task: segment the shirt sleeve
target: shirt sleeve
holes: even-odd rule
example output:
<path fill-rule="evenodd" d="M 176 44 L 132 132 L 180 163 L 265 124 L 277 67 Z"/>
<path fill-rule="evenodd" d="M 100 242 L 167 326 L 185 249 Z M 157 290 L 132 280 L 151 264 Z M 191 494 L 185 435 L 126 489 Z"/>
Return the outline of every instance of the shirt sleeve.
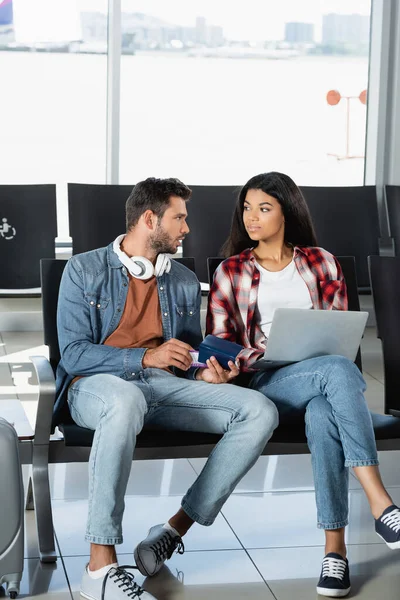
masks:
<path fill-rule="evenodd" d="M 224 269 L 224 265 L 220 264 L 215 272 L 213 282 L 209 291 L 206 321 L 206 335 L 211 334 L 230 341 L 240 343 L 237 339 L 233 309 L 236 302 L 231 280 L 228 271 Z"/>
<path fill-rule="evenodd" d="M 200 315 L 201 313 L 201 288 L 199 282 L 197 287 L 196 302 L 196 312 L 199 316 L 194 322 L 188 338 L 186 341 L 195 349 L 197 349 L 202 341 L 203 337 L 202 335 Z M 187 371 L 183 371 L 174 367 L 174 373 L 179 377 L 185 378 L 191 380 L 195 380 L 198 369 L 197 367 L 190 367 Z"/>
<path fill-rule="evenodd" d="M 331 293 L 332 295 L 332 310 L 348 310 L 348 303 L 347 288 L 344 276 L 339 262 L 334 258 L 335 263 L 337 270 L 337 280 L 338 284 L 334 286 L 334 288 Z"/>
<path fill-rule="evenodd" d="M 228 268 L 222 263 L 215 272 L 213 281 L 208 298 L 208 302 L 206 322 L 206 334 L 212 334 L 216 336 L 245 346 L 244 342 L 236 324 L 238 315 L 240 314 L 237 298 Z M 241 370 L 251 370 L 251 365 L 259 358 L 263 355 L 264 352 L 251 347 L 244 347 L 238 356 L 240 364 Z"/>

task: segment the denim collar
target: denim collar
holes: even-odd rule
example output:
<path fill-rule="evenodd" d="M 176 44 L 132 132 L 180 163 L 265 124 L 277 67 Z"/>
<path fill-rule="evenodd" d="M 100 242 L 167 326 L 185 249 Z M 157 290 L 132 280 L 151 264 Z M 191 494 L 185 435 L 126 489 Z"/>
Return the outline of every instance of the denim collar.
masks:
<path fill-rule="evenodd" d="M 123 266 L 114 250 L 113 249 L 113 243 L 115 242 L 111 242 L 107 247 L 107 258 L 108 266 L 111 268 L 119 268 Z"/>

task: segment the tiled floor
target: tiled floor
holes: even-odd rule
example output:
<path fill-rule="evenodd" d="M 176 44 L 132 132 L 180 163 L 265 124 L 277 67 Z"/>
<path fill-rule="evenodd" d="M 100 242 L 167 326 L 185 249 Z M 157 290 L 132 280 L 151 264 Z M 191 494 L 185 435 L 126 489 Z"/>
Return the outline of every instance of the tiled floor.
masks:
<path fill-rule="evenodd" d="M 174 555 L 166 567 L 155 578 L 145 580 L 144 586 L 159 600 L 236 600 L 249 599 L 304 600 L 316 597 L 315 586 L 323 553 L 324 534 L 315 528 L 316 519 L 310 456 L 262 457 L 242 481 L 211 528 L 193 527 L 185 539 L 186 553 L 182 556 Z M 34 516 L 32 512 L 26 512 L 25 568 L 20 597 L 50 598 L 56 600 L 78 599 L 81 573 L 87 560 L 89 548 L 83 539 L 87 508 L 87 465 L 83 464 L 51 465 L 50 472 L 54 520 L 59 558 L 55 565 L 44 565 L 39 562 Z M 133 463 L 127 494 L 124 522 L 124 542 L 120 549 L 120 560 L 128 565 L 133 563 L 132 549 L 152 524 L 164 521 L 179 507 L 181 497 L 193 481 L 204 463 L 203 459 L 166 461 L 146 461 Z M 400 600 L 400 553 L 390 551 L 373 532 L 373 524 L 364 495 L 356 478 L 352 476 L 350 480 L 350 525 L 347 531 L 353 583 L 351 596 L 366 600 Z M 42 334 L 37 332 L 16 333 L 4 332 L 0 338 L 0 399 L 20 398 L 33 425 L 35 420 L 37 387 L 28 355 L 46 353 Z M 372 411 L 383 412 L 383 372 L 380 344 L 374 329 L 368 328 L 363 343 L 364 374 L 368 385 L 367 400 Z M 387 452 L 380 455 L 383 478 L 396 502 L 400 502 L 400 452 Z M 29 477 L 29 467 L 24 467 L 24 482 Z"/>

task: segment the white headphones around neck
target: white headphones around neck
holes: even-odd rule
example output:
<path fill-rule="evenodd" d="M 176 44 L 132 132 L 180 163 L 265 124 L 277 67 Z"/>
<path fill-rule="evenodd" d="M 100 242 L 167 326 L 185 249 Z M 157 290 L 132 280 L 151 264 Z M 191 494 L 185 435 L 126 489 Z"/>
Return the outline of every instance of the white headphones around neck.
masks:
<path fill-rule="evenodd" d="M 113 249 L 120 261 L 128 270 L 131 275 L 137 279 L 146 280 L 150 279 L 154 275 L 157 277 L 169 272 L 171 268 L 171 259 L 165 254 L 159 254 L 157 258 L 155 267 L 150 260 L 145 257 L 139 256 L 135 256 L 129 257 L 126 253 L 122 251 L 120 245 L 126 234 L 122 234 L 116 238 L 113 244 Z"/>

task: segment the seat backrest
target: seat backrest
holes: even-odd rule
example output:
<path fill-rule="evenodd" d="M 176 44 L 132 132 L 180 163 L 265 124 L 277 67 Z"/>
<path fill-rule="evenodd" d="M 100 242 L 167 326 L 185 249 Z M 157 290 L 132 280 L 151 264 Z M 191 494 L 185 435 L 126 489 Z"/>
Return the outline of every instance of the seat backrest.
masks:
<path fill-rule="evenodd" d="M 44 343 L 49 349 L 49 356 L 51 365 L 54 372 L 60 360 L 60 349 L 58 344 L 57 327 L 57 315 L 58 293 L 60 288 L 61 278 L 68 260 L 46 259 L 40 260 L 40 275 L 42 291 L 42 301 L 43 323 Z"/>
<path fill-rule="evenodd" d="M 336 258 L 340 264 L 346 283 L 348 302 L 348 310 L 353 311 L 360 311 L 360 304 L 359 300 L 357 278 L 355 256 L 337 256 Z"/>
<path fill-rule="evenodd" d="M 60 359 L 60 354 L 57 331 L 57 310 L 59 290 L 61 280 L 64 269 L 68 260 L 46 259 L 40 260 L 40 268 L 42 295 L 42 303 L 44 342 L 49 348 L 49 357 L 52 368 L 55 370 Z"/>
<path fill-rule="evenodd" d="M 172 259 L 180 263 L 190 270 L 195 273 L 195 261 L 194 257 L 181 257 Z"/>
<path fill-rule="evenodd" d="M 192 190 L 192 196 L 187 208 L 188 212 L 187 222 L 190 228 L 190 234 L 183 240 L 183 256 L 194 256 L 196 263 L 196 274 L 201 282 L 207 282 L 207 257 L 219 255 L 221 248 L 229 234 L 231 223 L 239 188 L 234 186 L 189 186 Z"/>
<path fill-rule="evenodd" d="M 40 258 L 55 258 L 55 239 L 57 235 L 56 196 L 56 186 L 52 184 L 42 185 L 0 185 L 0 288 L 10 290 L 40 288 Z"/>
<path fill-rule="evenodd" d="M 371 285 L 377 325 L 377 336 L 381 339 L 383 352 L 385 384 L 385 412 L 400 417 L 400 401 L 399 384 L 400 362 L 400 306 L 399 302 L 400 294 L 400 257 L 390 257 L 370 256 L 368 260 L 371 280 Z"/>
<path fill-rule="evenodd" d="M 309 207 L 317 235 L 318 245 L 324 248 L 336 256 L 354 256 L 356 261 L 357 277 L 359 288 L 369 290 L 370 285 L 367 262 L 367 257 L 372 254 L 379 254 L 379 224 L 376 193 L 376 188 L 372 186 L 350 187 L 302 187 L 301 189 Z"/>
<path fill-rule="evenodd" d="M 348 309 L 352 311 L 360 311 L 360 306 L 358 292 L 355 258 L 352 256 L 338 256 L 337 259 L 341 266 L 346 283 L 348 300 Z M 214 275 L 216 269 L 224 259 L 221 257 L 210 257 L 207 259 L 208 271 L 208 280 L 211 286 Z M 359 349 L 355 362 L 361 371 L 362 371 L 361 353 Z"/>
<path fill-rule="evenodd" d="M 211 283 L 212 284 L 215 271 L 219 265 L 224 259 L 223 257 L 217 257 L 219 256 L 215 257 L 208 257 L 207 260 L 208 282 L 211 287 Z"/>
<path fill-rule="evenodd" d="M 68 188 L 69 228 L 72 239 L 73 255 L 106 246 L 119 235 L 126 232 L 125 215 L 125 204 L 134 186 L 126 185 L 111 185 L 81 184 L 69 183 Z"/>
<path fill-rule="evenodd" d="M 400 256 L 400 186 L 390 185 L 386 185 L 385 190 L 388 214 L 390 231 L 390 234 L 394 241 L 395 247 L 395 254 Z"/>
<path fill-rule="evenodd" d="M 317 235 L 319 245 L 337 256 L 355 256 L 358 284 L 360 289 L 369 290 L 369 280 L 367 264 L 367 255 L 379 253 L 379 225 L 376 192 L 375 186 L 362 186 L 358 187 L 301 187 L 311 212 Z M 193 191 L 192 198 L 188 206 L 188 221 L 191 231 L 183 243 L 183 254 L 195 257 L 197 273 L 200 281 L 207 282 L 207 257 L 219 255 L 224 242 L 228 237 L 239 188 L 232 186 L 191 186 Z"/>

